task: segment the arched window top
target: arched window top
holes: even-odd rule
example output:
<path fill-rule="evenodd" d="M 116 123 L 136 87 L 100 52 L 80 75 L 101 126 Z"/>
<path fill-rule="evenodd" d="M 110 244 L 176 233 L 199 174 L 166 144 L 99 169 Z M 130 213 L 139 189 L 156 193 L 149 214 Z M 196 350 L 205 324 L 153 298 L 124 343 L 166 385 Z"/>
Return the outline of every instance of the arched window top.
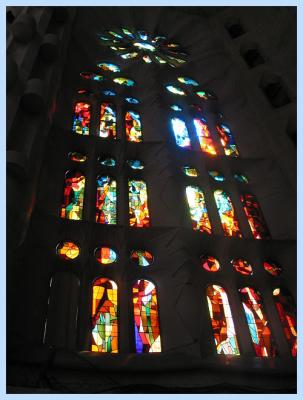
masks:
<path fill-rule="evenodd" d="M 73 132 L 80 135 L 89 135 L 90 133 L 91 108 L 91 107 L 90 103 L 84 102 L 77 102 L 74 107 L 73 124 Z"/>
<path fill-rule="evenodd" d="M 224 289 L 218 285 L 211 285 L 207 287 L 207 301 L 213 330 L 217 353 L 227 355 L 240 355 L 238 343 L 227 295 Z"/>
<path fill-rule="evenodd" d="M 204 269 L 209 272 L 215 272 L 219 271 L 220 267 L 220 264 L 218 260 L 212 256 L 207 255 L 203 255 L 202 257 L 201 255 L 201 264 Z"/>
<path fill-rule="evenodd" d="M 236 271 L 243 275 L 251 275 L 253 274 L 253 270 L 251 265 L 245 260 L 241 258 L 237 258 L 230 261 Z"/>
<path fill-rule="evenodd" d="M 270 234 L 265 221 L 263 214 L 255 196 L 250 193 L 242 193 L 240 198 L 249 224 L 253 235 L 254 239 L 270 239 Z"/>
<path fill-rule="evenodd" d="M 139 353 L 161 352 L 161 344 L 159 320 L 158 309 L 158 302 L 156 289 L 155 285 L 151 281 L 140 279 L 133 285 L 133 296 L 135 331 L 135 338 L 136 352 Z"/>
<path fill-rule="evenodd" d="M 92 319 L 92 346 L 91 350 L 95 352 L 101 352 L 118 353 L 118 305 L 117 294 L 118 288 L 115 282 L 106 278 L 97 278 L 93 283 Z"/>
<path fill-rule="evenodd" d="M 206 207 L 203 191 L 199 187 L 193 186 L 186 186 L 186 195 L 190 213 L 192 224 L 193 229 L 201 232 L 205 232 L 211 235 L 211 226 Z"/>
<path fill-rule="evenodd" d="M 266 357 L 276 357 L 277 351 L 268 322 L 267 316 L 266 316 L 261 299 L 261 296 L 259 292 L 250 287 L 246 287 L 239 290 L 240 296 L 245 313 L 255 352 L 257 356 Z"/>
<path fill-rule="evenodd" d="M 227 193 L 221 190 L 215 190 L 214 195 L 218 211 L 221 221 L 222 226 L 225 236 L 236 237 L 241 238 L 242 236 L 239 226 L 238 221 L 235 216 L 234 208 L 232 204 L 231 200 Z"/>
<path fill-rule="evenodd" d="M 61 218 L 76 220 L 81 220 L 83 215 L 84 189 L 85 191 L 85 176 L 79 171 L 68 170 L 65 175 L 65 181 L 64 190 L 63 203 L 61 209 Z"/>

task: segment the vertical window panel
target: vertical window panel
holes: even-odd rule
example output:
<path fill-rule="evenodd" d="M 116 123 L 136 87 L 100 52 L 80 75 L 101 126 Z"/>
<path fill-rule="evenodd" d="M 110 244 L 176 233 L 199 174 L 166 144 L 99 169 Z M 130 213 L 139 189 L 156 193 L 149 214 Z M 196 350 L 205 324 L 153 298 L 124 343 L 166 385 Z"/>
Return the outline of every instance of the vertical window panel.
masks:
<path fill-rule="evenodd" d="M 222 226 L 225 236 L 236 237 L 241 238 L 242 236 L 240 231 L 239 224 L 235 216 L 234 208 L 231 201 L 230 197 L 224 191 L 220 190 L 215 190 L 214 195 L 218 211 L 221 221 Z"/>
<path fill-rule="evenodd" d="M 141 142 L 144 140 L 143 139 L 140 116 L 139 114 L 133 111 L 128 111 L 125 116 L 126 132 L 126 137 L 127 141 L 132 142 Z"/>
<path fill-rule="evenodd" d="M 150 221 L 148 205 L 148 201 L 147 188 L 146 183 L 142 180 L 128 180 L 129 196 L 129 220 L 130 226 L 139 227 L 150 227 Z"/>
<path fill-rule="evenodd" d="M 234 139 L 233 135 L 229 127 L 224 124 L 218 124 L 216 127 L 218 133 L 220 137 L 220 141 L 223 147 L 225 155 L 228 156 L 238 157 L 239 153 L 236 145 Z"/>
<path fill-rule="evenodd" d="M 207 289 L 207 301 L 213 330 L 217 353 L 219 354 L 232 355 L 240 355 L 238 343 L 228 299 L 227 295 L 224 289 L 217 285 L 210 285 Z"/>
<path fill-rule="evenodd" d="M 286 339 L 287 339 L 292 356 L 296 358 L 297 352 L 297 332 L 296 313 L 294 301 L 292 297 L 288 291 L 284 289 L 276 288 L 273 292 L 274 299 L 275 303 L 280 319 Z"/>
<path fill-rule="evenodd" d="M 65 180 L 63 202 L 61 208 L 61 218 L 64 218 L 74 220 L 81 220 L 83 216 L 83 205 L 84 199 L 85 181 L 85 177 L 81 172 L 77 171 L 68 171 L 65 175 Z"/>
<path fill-rule="evenodd" d="M 117 204 L 117 195 L 116 190 L 117 188 L 116 181 L 109 176 L 97 176 L 97 188 L 96 211 L 96 222 L 101 224 L 114 225 L 117 223 L 117 216 L 116 212 Z"/>
<path fill-rule="evenodd" d="M 196 118 L 193 120 L 197 136 L 199 141 L 200 147 L 202 151 L 212 155 L 216 155 L 217 153 L 211 134 L 208 127 L 206 123 L 206 119 L 204 118 Z"/>
<path fill-rule="evenodd" d="M 140 279 L 136 282 L 133 287 L 134 324 L 135 326 L 135 338 L 136 352 L 139 353 L 161 352 L 161 345 L 159 321 L 157 296 L 156 289 L 153 283 L 147 280 Z"/>
<path fill-rule="evenodd" d="M 100 115 L 99 137 L 106 138 L 111 138 L 116 139 L 116 112 L 114 107 L 111 103 L 103 102 L 102 104 L 101 102 Z"/>
<path fill-rule="evenodd" d="M 193 186 L 186 186 L 186 193 L 192 224 L 193 229 L 201 232 L 205 232 L 211 235 L 211 226 L 207 210 L 203 192 L 200 188 Z"/>
<path fill-rule="evenodd" d="M 271 331 L 269 327 L 268 320 L 262 305 L 260 293 L 249 287 L 244 288 L 239 290 L 240 296 L 245 313 L 251 337 L 256 355 L 262 357 L 275 357 L 277 353 L 276 346 L 272 337 Z"/>
<path fill-rule="evenodd" d="M 177 146 L 184 148 L 191 149 L 191 144 L 188 131 L 185 123 L 182 119 L 178 118 L 172 118 L 171 121 L 172 126 Z"/>
<path fill-rule="evenodd" d="M 73 120 L 73 132 L 80 135 L 89 135 L 90 133 L 90 127 L 91 111 L 91 107 L 89 103 L 79 102 L 75 104 Z"/>
<path fill-rule="evenodd" d="M 241 201 L 253 235 L 254 239 L 270 239 L 270 234 L 265 221 L 263 214 L 259 205 L 254 195 L 249 193 L 245 193 L 241 195 Z"/>
<path fill-rule="evenodd" d="M 106 278 L 99 278 L 94 282 L 93 287 L 92 318 L 92 345 L 91 350 L 95 352 L 101 352 L 118 353 L 118 314 L 117 291 L 117 286 L 115 282 Z"/>

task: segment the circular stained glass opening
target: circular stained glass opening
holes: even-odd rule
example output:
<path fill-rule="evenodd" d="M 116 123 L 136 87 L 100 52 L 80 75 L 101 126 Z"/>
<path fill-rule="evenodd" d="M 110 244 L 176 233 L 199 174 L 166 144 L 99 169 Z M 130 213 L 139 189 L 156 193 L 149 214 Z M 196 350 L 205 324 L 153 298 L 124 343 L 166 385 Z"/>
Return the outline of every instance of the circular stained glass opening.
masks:
<path fill-rule="evenodd" d="M 69 241 L 65 241 L 59 243 L 56 248 L 56 252 L 59 257 L 64 260 L 72 260 L 78 257 L 80 253 L 80 249 L 78 245 L 77 245 L 73 242 Z"/>
<path fill-rule="evenodd" d="M 277 276 L 281 274 L 282 272 L 282 268 L 275 263 L 271 261 L 264 261 L 263 266 L 265 270 L 273 276 Z"/>
<path fill-rule="evenodd" d="M 235 270 L 243 275 L 252 275 L 253 272 L 252 267 L 246 260 L 238 258 L 231 261 L 232 264 Z"/>
<path fill-rule="evenodd" d="M 201 264 L 203 268 L 207 271 L 212 272 L 216 272 L 220 269 L 220 265 L 218 260 L 215 258 L 211 256 L 207 256 L 205 255 L 201 257 Z"/>
<path fill-rule="evenodd" d="M 96 259 L 100 264 L 104 264 L 105 265 L 110 264 L 116 262 L 117 258 L 117 256 L 116 252 L 112 249 L 108 247 L 102 247 L 95 249 L 95 255 Z"/>
<path fill-rule="evenodd" d="M 148 266 L 152 264 L 154 259 L 152 254 L 149 252 L 145 250 L 133 250 L 130 257 L 133 262 L 140 266 Z"/>

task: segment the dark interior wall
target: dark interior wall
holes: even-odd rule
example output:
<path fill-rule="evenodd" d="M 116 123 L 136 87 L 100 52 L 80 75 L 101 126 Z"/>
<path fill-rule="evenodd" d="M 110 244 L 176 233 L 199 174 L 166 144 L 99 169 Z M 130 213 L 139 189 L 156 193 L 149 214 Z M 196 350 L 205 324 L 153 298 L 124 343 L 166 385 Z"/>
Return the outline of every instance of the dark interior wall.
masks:
<path fill-rule="evenodd" d="M 45 333 L 45 322 L 48 315 L 48 329 L 57 337 L 56 348 L 71 348 L 72 352 L 61 359 L 62 365 L 73 365 L 69 355 L 90 350 L 90 324 L 91 284 L 96 277 L 103 276 L 115 280 L 119 286 L 120 320 L 120 362 L 130 369 L 141 365 L 134 354 L 128 357 L 134 350 L 130 294 L 132 282 L 140 277 L 152 280 L 157 285 L 163 354 L 152 361 L 156 371 L 169 366 L 169 358 L 181 353 L 185 364 L 190 368 L 192 359 L 205 362 L 219 369 L 222 362 L 216 355 L 205 295 L 206 285 L 216 283 L 227 289 L 244 362 L 231 361 L 235 371 L 252 368 L 256 361 L 237 289 L 249 285 L 261 291 L 274 336 L 279 348 L 280 357 L 292 372 L 294 367 L 272 299 L 272 289 L 283 284 L 295 297 L 296 229 L 295 192 L 293 182 L 295 149 L 285 134 L 287 115 L 285 109 L 272 111 L 253 80 L 238 62 L 232 42 L 224 26 L 228 7 L 211 15 L 190 15 L 182 10 L 163 7 L 82 7 L 69 9 L 70 16 L 76 11 L 76 18 L 69 20 L 71 33 L 64 56 L 48 83 L 49 87 L 57 84 L 57 90 L 48 106 L 49 124 L 41 129 L 43 140 L 33 139 L 33 143 L 40 143 L 28 157 L 40 183 L 34 188 L 28 184 L 29 208 L 25 211 L 31 216 L 28 231 L 19 249 L 20 257 L 9 260 L 15 269 L 10 278 L 16 290 L 23 290 L 26 320 L 21 338 L 17 320 L 9 319 L 9 342 L 12 348 L 17 344 L 24 349 L 41 346 Z M 223 112 L 224 120 L 232 130 L 241 155 L 239 159 L 224 156 L 221 148 L 219 157 L 212 158 L 200 152 L 192 131 L 190 133 L 196 149 L 190 153 L 176 147 L 169 121 L 172 115 L 168 105 L 177 102 L 185 108 L 189 100 L 200 104 L 214 134 L 217 112 Z M 146 29 L 151 34 L 166 34 L 171 40 L 181 44 L 189 54 L 189 62 L 179 70 L 132 60 L 126 61 L 100 45 L 96 35 L 104 30 L 125 25 L 137 29 Z M 95 136 L 83 137 L 71 133 L 73 104 L 78 100 L 92 102 L 93 112 L 92 130 L 97 129 L 98 108 L 102 99 L 101 89 L 116 89 L 118 96 L 109 100 L 117 106 L 118 141 L 105 143 Z M 94 223 L 95 181 L 96 174 L 110 172 L 97 164 L 97 156 L 111 154 L 117 159 L 117 167 L 110 173 L 116 177 L 119 189 L 118 206 L 118 227 L 100 226 Z M 67 221 L 59 218 L 65 171 L 78 166 L 67 158 L 68 151 L 79 151 L 88 155 L 88 162 L 80 166 L 87 178 L 83 221 Z M 128 204 L 127 179 L 132 176 L 143 178 L 148 185 L 151 228 L 134 229 L 128 228 Z M 185 185 L 196 184 L 203 189 L 214 234 L 210 236 L 192 231 L 184 194 Z M 240 193 L 245 190 L 256 194 L 273 239 L 263 241 L 253 240 L 240 201 Z M 233 201 L 244 239 L 224 238 L 212 192 L 219 188 L 229 191 Z M 79 76 L 80 71 L 95 70 L 99 61 L 114 62 L 121 66 L 124 75 L 135 80 L 137 85 L 129 90 L 113 85 L 85 80 Z M 206 104 L 194 97 L 184 100 L 167 93 L 163 85 L 176 82 L 179 75 L 192 77 L 217 94 L 219 100 Z M 140 98 L 141 104 L 131 107 L 142 115 L 144 144 L 127 143 L 124 136 L 124 115 L 127 107 L 123 99 L 126 94 Z M 56 244 L 67 238 L 81 245 L 81 256 L 73 263 L 64 262 L 55 255 Z M 98 266 L 93 255 L 94 249 L 101 244 L 114 248 L 120 257 L 112 268 Z M 130 262 L 129 255 L 133 248 L 146 248 L 154 254 L 155 262 L 149 269 L 141 270 Z M 230 259 L 240 256 L 250 261 L 254 268 L 253 277 L 244 277 L 231 270 Z M 62 274 L 68 293 L 57 289 L 57 304 L 48 309 L 50 278 Z M 12 132 L 8 144 L 9 150 L 24 149 L 17 137 L 20 121 L 28 120 L 28 115 L 21 110 L 12 124 Z M 220 259 L 221 271 L 213 275 L 201 269 L 199 259 L 202 254 L 210 254 Z M 58 307 L 61 303 L 77 316 L 77 328 L 68 319 L 57 327 L 55 323 Z M 273 259 L 285 269 L 280 277 L 271 277 L 261 268 L 264 258 Z M 273 360 L 270 369 L 267 360 L 258 360 L 259 375 L 271 370 L 274 375 L 286 373 L 280 362 Z M 121 364 L 101 355 L 85 353 L 85 357 L 101 366 L 120 368 Z M 126 166 L 126 159 L 141 158 L 147 167 L 140 173 L 131 172 Z M 181 167 L 186 164 L 195 165 L 201 175 L 195 180 L 182 175 Z M 19 299 L 9 290 L 8 315 L 14 315 L 19 307 Z M 211 169 L 222 171 L 227 179 L 224 183 L 213 182 L 206 172 Z M 236 171 L 249 176 L 249 185 L 237 184 L 232 177 Z M 240 18 L 253 19 L 260 15 L 260 8 L 249 17 L 249 11 L 240 10 Z M 94 92 L 90 97 L 75 95 L 79 88 L 86 88 Z M 77 299 L 77 312 L 74 302 L 65 304 L 66 297 Z M 38 65 L 31 75 L 41 77 Z M 276 151 L 282 143 L 283 160 Z M 191 114 L 186 110 L 183 115 L 190 122 Z M 72 282 L 76 277 L 80 283 L 79 289 Z M 168 382 L 180 387 L 176 379 Z M 242 384 L 244 377 L 239 375 L 238 384 Z M 39 166 L 36 154 L 42 154 Z M 265 14 L 276 15 L 268 9 Z M 71 332 L 72 339 L 63 333 Z"/>

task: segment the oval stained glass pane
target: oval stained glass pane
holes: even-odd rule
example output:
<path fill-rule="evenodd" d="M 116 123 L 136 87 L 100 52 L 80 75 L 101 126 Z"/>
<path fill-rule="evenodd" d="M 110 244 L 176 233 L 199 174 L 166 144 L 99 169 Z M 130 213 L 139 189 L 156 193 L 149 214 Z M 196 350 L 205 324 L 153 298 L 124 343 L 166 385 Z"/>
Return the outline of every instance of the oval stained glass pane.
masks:
<path fill-rule="evenodd" d="M 265 270 L 273 276 L 277 276 L 281 274 L 282 272 L 282 268 L 275 263 L 271 261 L 264 261 L 263 266 Z"/>
<path fill-rule="evenodd" d="M 139 104 L 139 100 L 135 98 L 131 97 L 127 97 L 125 98 L 126 102 L 127 102 L 131 104 Z"/>
<path fill-rule="evenodd" d="M 104 77 L 102 75 L 96 74 L 92 72 L 81 72 L 80 75 L 82 78 L 87 79 L 93 80 L 96 81 L 103 81 L 104 79 Z"/>
<path fill-rule="evenodd" d="M 204 90 L 196 92 L 197 96 L 204 100 L 216 100 L 217 98 L 217 96 L 215 94 L 208 91 L 202 91 Z"/>
<path fill-rule="evenodd" d="M 220 265 L 218 260 L 215 258 L 211 256 L 203 255 L 201 258 L 201 264 L 203 268 L 207 271 L 212 272 L 216 272 L 220 269 Z"/>
<path fill-rule="evenodd" d="M 220 172 L 216 171 L 208 171 L 208 174 L 216 181 L 221 182 L 225 181 L 225 178 Z"/>
<path fill-rule="evenodd" d="M 246 260 L 239 258 L 231 261 L 231 262 L 233 266 L 236 271 L 243 275 L 252 275 L 253 272 L 252 267 Z"/>
<path fill-rule="evenodd" d="M 64 260 L 72 260 L 78 257 L 80 253 L 80 248 L 73 242 L 69 241 L 65 241 L 59 243 L 56 248 L 56 252 L 59 257 Z"/>
<path fill-rule="evenodd" d="M 117 258 L 117 256 L 116 252 L 112 249 L 108 247 L 100 247 L 95 250 L 95 255 L 96 259 L 100 264 L 104 264 L 105 265 L 110 264 L 116 262 Z"/>
<path fill-rule="evenodd" d="M 245 184 L 249 183 L 249 181 L 247 177 L 245 175 L 237 173 L 238 174 L 234 174 L 234 176 L 235 180 L 241 183 L 247 183 Z"/>
<path fill-rule="evenodd" d="M 113 73 L 120 72 L 120 68 L 116 65 L 111 63 L 102 62 L 104 63 L 101 63 L 97 64 L 98 67 L 104 71 L 115 72 Z"/>
<path fill-rule="evenodd" d="M 69 159 L 75 162 L 80 162 L 78 163 L 85 162 L 87 160 L 87 156 L 77 152 L 72 152 L 68 153 L 68 155 Z"/>
<path fill-rule="evenodd" d="M 182 170 L 184 174 L 190 177 L 198 177 L 199 174 L 198 173 L 197 169 L 190 166 L 186 166 L 182 167 Z"/>
<path fill-rule="evenodd" d="M 182 111 L 182 108 L 180 106 L 173 104 L 175 105 L 171 105 L 170 108 L 175 111 L 180 111 L 178 112 Z"/>
<path fill-rule="evenodd" d="M 101 165 L 108 167 L 114 167 L 116 166 L 116 162 L 114 158 L 110 157 L 103 158 L 99 157 L 98 160 L 99 161 Z"/>
<path fill-rule="evenodd" d="M 171 85 L 167 85 L 166 88 L 168 91 L 174 94 L 185 96 L 186 94 L 181 88 Z"/>
<path fill-rule="evenodd" d="M 144 169 L 144 164 L 139 160 L 128 160 L 127 163 L 129 166 L 131 168 L 135 170 L 140 170 Z"/>
<path fill-rule="evenodd" d="M 140 266 L 148 266 L 152 264 L 154 259 L 152 254 L 149 252 L 145 250 L 133 250 L 130 257 L 133 262 Z"/>
<path fill-rule="evenodd" d="M 101 92 L 103 93 L 101 94 L 104 94 L 106 96 L 114 96 L 117 94 L 113 91 L 109 90 L 105 90 Z"/>
<path fill-rule="evenodd" d="M 186 77 L 177 77 L 178 81 L 182 83 L 187 85 L 198 86 L 199 84 L 198 82 L 190 78 Z"/>
<path fill-rule="evenodd" d="M 113 79 L 113 83 L 114 82 L 120 85 L 133 86 L 135 85 L 135 81 L 127 78 L 122 77 L 118 77 L 118 78 Z"/>

